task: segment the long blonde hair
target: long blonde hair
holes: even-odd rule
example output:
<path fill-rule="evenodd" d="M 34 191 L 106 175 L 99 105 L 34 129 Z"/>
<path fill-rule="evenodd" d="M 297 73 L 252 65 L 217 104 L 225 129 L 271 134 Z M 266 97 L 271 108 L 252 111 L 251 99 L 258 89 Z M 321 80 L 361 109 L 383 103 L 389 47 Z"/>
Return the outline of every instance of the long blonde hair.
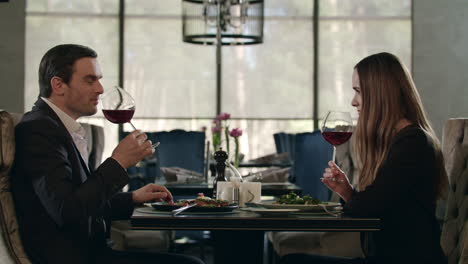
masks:
<path fill-rule="evenodd" d="M 397 132 L 396 127 L 399 121 L 405 118 L 422 129 L 433 142 L 435 150 L 435 160 L 438 171 L 434 186 L 434 200 L 443 194 L 448 182 L 444 166 L 440 144 L 426 116 L 419 94 L 409 73 L 405 66 L 395 55 L 388 53 L 379 53 L 367 57 L 360 61 L 355 67 L 359 77 L 361 97 L 362 97 L 361 110 L 355 134 L 354 148 L 358 162 L 361 166 L 361 171 L 358 186 L 361 191 L 373 182 L 379 169 L 383 164 L 388 154 L 391 142 Z"/>

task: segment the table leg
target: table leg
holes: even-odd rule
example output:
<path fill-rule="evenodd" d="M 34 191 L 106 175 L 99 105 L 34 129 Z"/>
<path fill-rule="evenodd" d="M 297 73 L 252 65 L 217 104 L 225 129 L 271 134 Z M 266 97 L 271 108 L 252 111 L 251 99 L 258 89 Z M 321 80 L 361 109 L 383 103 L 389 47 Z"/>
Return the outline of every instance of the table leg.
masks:
<path fill-rule="evenodd" d="M 263 263 L 264 231 L 242 231 L 220 230 L 211 231 L 214 247 L 214 263 L 232 264 L 237 263 L 247 264 L 249 263 L 256 264 Z"/>

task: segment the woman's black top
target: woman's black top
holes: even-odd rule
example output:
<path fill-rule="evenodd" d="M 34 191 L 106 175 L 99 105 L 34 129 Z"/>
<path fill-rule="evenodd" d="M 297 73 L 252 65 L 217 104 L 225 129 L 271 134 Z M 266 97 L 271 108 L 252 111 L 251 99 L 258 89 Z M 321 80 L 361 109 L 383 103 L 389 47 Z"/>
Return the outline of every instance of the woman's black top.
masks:
<path fill-rule="evenodd" d="M 419 126 L 411 125 L 399 131 L 392 142 L 388 155 L 384 163 L 378 171 L 374 182 L 362 191 L 353 193 L 352 199 L 345 204 L 344 209 L 346 214 L 356 217 L 379 217 L 383 219 L 383 229 L 378 232 L 372 232 L 366 233 L 363 243 L 368 250 L 369 259 L 374 259 L 379 263 L 446 263 L 440 244 L 440 228 L 435 216 L 434 186 L 438 171 L 437 164 L 435 164 L 435 155 L 433 143 Z"/>

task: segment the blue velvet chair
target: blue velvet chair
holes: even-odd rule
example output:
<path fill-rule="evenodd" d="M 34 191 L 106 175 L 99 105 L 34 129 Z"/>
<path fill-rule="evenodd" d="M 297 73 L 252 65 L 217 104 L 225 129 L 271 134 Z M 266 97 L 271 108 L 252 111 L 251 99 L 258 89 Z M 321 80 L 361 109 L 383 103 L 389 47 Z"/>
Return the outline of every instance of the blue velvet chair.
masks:
<path fill-rule="evenodd" d="M 155 152 L 156 162 L 155 166 L 151 166 L 147 167 L 147 171 L 157 179 L 161 178 L 161 167 L 179 167 L 203 174 L 204 168 L 205 132 L 195 131 L 173 130 L 168 132 L 159 132 L 147 133 L 149 138 L 153 143 L 157 142 L 161 143 Z M 183 253 L 189 247 L 194 246 L 200 246 L 200 257 L 204 259 L 204 247 L 205 235 L 203 231 L 186 231 L 178 230 L 175 234 L 176 238 L 188 238 L 188 241 L 176 242 L 174 246 L 174 251 L 178 253 Z M 186 197 L 174 197 L 175 200 L 180 199 L 193 199 L 196 194 L 192 196 Z"/>
<path fill-rule="evenodd" d="M 204 159 L 205 137 L 205 133 L 196 131 L 188 131 L 177 129 L 177 130 L 157 132 L 147 132 L 148 137 L 153 143 L 157 142 L 161 143 L 156 150 L 154 155 L 155 159 L 142 161 L 139 165 L 128 169 L 129 175 L 131 175 L 131 180 L 129 186 L 129 190 L 137 189 L 149 183 L 153 183 L 156 179 L 160 179 L 162 174 L 160 168 L 163 167 L 179 167 L 197 172 L 203 174 L 204 170 Z"/>
<path fill-rule="evenodd" d="M 274 138 L 276 150 L 278 154 L 286 152 L 290 153 L 289 154 L 289 158 L 291 162 L 294 161 L 295 149 L 295 134 L 281 132 L 273 134 Z"/>
<path fill-rule="evenodd" d="M 178 167 L 197 172 L 203 174 L 204 168 L 205 133 L 197 131 L 188 131 L 177 129 L 178 130 L 155 132 L 146 132 L 148 137 L 153 143 L 160 142 L 160 144 L 156 149 L 154 156 L 155 158 L 151 160 L 142 161 L 140 165 L 127 169 L 131 178 L 129 185 L 129 190 L 133 190 L 141 187 L 148 183 L 153 183 L 162 176 L 160 167 Z M 189 239 L 188 242 L 174 243 L 172 251 L 179 253 L 183 253 L 186 248 L 194 244 L 201 247 L 201 258 L 204 258 L 204 252 L 203 248 L 205 237 L 203 231 L 179 231 L 175 232 L 175 239 L 184 237 Z M 189 197 L 174 197 L 175 200 L 186 198 L 195 198 L 195 194 Z"/>
<path fill-rule="evenodd" d="M 203 174 L 204 170 L 204 165 L 205 133 L 196 131 L 173 130 L 168 132 L 160 132 L 148 133 L 148 137 L 153 143 L 157 142 L 161 143 L 156 150 L 155 155 L 157 159 L 155 169 L 155 177 L 157 178 L 161 177 L 160 167 L 179 167 Z"/>
<path fill-rule="evenodd" d="M 361 249 L 359 232 L 267 232 L 268 237 L 274 250 L 272 256 L 273 263 L 278 263 L 280 257 L 290 254 L 299 253 L 345 257 L 363 257 L 363 253 Z M 349 141 L 337 147 L 336 162 L 348 177 L 351 183 L 356 184 L 358 180 L 359 170 L 355 166 L 355 161 L 351 147 L 350 141 Z M 321 182 L 318 178 L 322 173 L 319 169 L 315 170 L 310 175 L 314 180 L 314 184 L 320 186 Z M 335 202 L 339 202 L 339 198 L 336 193 L 332 193 L 329 200 Z M 311 160 L 316 158 L 315 155 L 310 154 L 304 158 L 306 161 L 311 162 Z M 326 163 L 331 157 L 331 150 L 330 153 L 325 155 L 323 163 Z M 320 133 L 316 132 L 316 139 L 319 139 Z M 305 160 L 299 157 L 299 164 Z M 307 133 L 306 137 L 311 137 L 311 133 Z"/>
<path fill-rule="evenodd" d="M 312 133 L 301 133 L 295 135 L 295 150 L 293 167 L 295 183 L 303 189 L 303 194 L 308 194 L 316 198 L 327 201 L 330 199 L 330 192 L 326 186 L 321 182 L 320 178 L 322 177 L 324 169 L 328 166 L 328 161 L 332 159 L 333 151 L 333 147 L 322 138 L 321 131 L 317 130 Z"/>

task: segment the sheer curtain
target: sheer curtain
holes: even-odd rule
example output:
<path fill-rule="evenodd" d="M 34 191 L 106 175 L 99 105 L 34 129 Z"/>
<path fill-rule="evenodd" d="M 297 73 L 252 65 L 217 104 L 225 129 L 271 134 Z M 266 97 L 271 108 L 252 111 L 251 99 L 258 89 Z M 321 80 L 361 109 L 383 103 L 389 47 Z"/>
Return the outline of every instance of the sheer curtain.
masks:
<path fill-rule="evenodd" d="M 360 59 L 372 53 L 387 51 L 397 54 L 411 68 L 411 0 L 319 0 L 319 42 L 318 53 L 319 69 L 314 69 L 313 20 L 314 0 L 265 0 L 264 43 L 251 46 L 222 46 L 222 91 L 221 104 L 222 112 L 231 113 L 230 128 L 241 128 L 244 132 L 240 139 L 240 149 L 248 159 L 275 152 L 273 134 L 280 131 L 292 133 L 308 132 L 313 130 L 314 71 L 318 70 L 318 119 L 323 118 L 328 109 L 344 109 L 355 113 L 349 104 L 352 96 L 351 75 L 353 67 Z M 207 127 L 207 139 L 211 138 L 210 130 L 212 118 L 216 116 L 216 88 L 215 47 L 182 43 L 181 0 L 125 0 L 124 57 L 124 87 L 136 99 L 135 126 L 145 131 L 156 131 L 177 129 L 198 130 Z M 40 59 L 47 49 L 62 43 L 77 43 L 90 46 L 97 51 L 104 75 L 103 84 L 107 88 L 118 83 L 118 52 L 119 48 L 118 15 L 118 0 L 28 0 L 27 5 L 25 110 L 29 110 L 38 95 L 37 72 Z M 80 120 L 104 126 L 106 131 L 106 143 L 104 157 L 108 156 L 117 143 L 117 126 L 104 119 L 100 111 L 97 115 Z M 131 128 L 124 126 L 125 131 Z"/>
<path fill-rule="evenodd" d="M 85 45 L 91 47 L 98 53 L 98 57 L 103 73 L 102 85 L 106 87 L 117 84 L 118 76 L 118 1 L 108 0 L 59 0 L 55 1 L 41 0 L 27 0 L 26 5 L 26 39 L 25 52 L 26 56 L 25 81 L 25 111 L 29 111 L 39 95 L 38 76 L 38 70 L 40 61 L 45 52 L 56 45 L 72 43 Z M 105 127 L 106 143 L 103 158 L 109 156 L 116 145 L 118 138 L 117 126 L 112 124 L 104 119 L 99 110 L 96 116 L 89 118 L 83 118 L 78 121 L 96 124 Z"/>
<path fill-rule="evenodd" d="M 400 0 L 396 1 L 386 0 L 357 0 L 351 1 L 329 0 L 320 0 L 319 58 L 319 119 L 323 119 L 329 109 L 337 109 L 350 111 L 353 117 L 357 119 L 357 114 L 351 105 L 351 101 L 353 94 L 351 83 L 351 77 L 355 64 L 368 55 L 380 52 L 389 52 L 399 56 L 410 70 L 411 68 L 411 0 Z"/>
<path fill-rule="evenodd" d="M 222 112 L 229 112 L 233 119 L 229 121 L 230 128 L 240 128 L 245 131 L 241 138 L 241 151 L 248 158 L 275 152 L 273 133 L 280 131 L 310 131 L 312 127 L 312 108 L 313 44 L 312 26 L 313 0 L 298 0 L 292 1 L 270 0 L 265 2 L 264 44 L 240 47 L 222 46 L 222 93 L 221 104 Z M 177 128 L 192 130 L 200 130 L 203 126 L 207 127 L 207 138 L 211 138 L 210 132 L 211 120 L 216 116 L 216 80 L 215 47 L 182 43 L 180 12 L 180 1 L 167 0 L 157 2 L 145 1 L 129 5 L 126 16 L 125 59 L 125 83 L 128 90 L 138 98 L 135 120 L 135 125 L 149 131 L 169 130 Z M 167 9 L 161 6 L 167 2 Z M 142 8 L 141 3 L 148 6 Z"/>

